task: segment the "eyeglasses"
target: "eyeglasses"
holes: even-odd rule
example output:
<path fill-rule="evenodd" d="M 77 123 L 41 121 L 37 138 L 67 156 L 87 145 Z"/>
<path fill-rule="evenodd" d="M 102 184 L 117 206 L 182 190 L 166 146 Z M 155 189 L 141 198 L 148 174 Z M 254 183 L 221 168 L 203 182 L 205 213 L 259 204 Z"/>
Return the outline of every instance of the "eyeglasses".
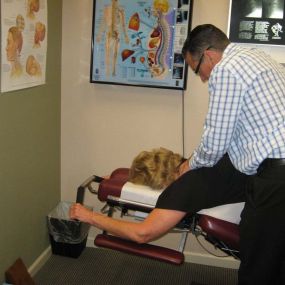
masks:
<path fill-rule="evenodd" d="M 194 71 L 195 74 L 198 74 L 200 69 L 200 67 L 202 63 L 204 56 L 204 52 L 212 48 L 212 46 L 210 46 L 204 50 L 201 56 L 197 66 L 195 70 Z"/>

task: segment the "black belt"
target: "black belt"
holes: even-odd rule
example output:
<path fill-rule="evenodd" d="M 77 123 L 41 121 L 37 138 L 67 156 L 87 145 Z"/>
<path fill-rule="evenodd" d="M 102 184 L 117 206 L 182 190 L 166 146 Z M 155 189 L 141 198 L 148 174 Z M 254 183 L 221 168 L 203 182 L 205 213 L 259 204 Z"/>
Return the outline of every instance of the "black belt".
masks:
<path fill-rule="evenodd" d="M 277 159 L 272 158 L 268 158 L 264 160 L 259 167 L 259 170 L 262 170 L 268 168 L 281 166 L 285 166 L 285 158 Z"/>

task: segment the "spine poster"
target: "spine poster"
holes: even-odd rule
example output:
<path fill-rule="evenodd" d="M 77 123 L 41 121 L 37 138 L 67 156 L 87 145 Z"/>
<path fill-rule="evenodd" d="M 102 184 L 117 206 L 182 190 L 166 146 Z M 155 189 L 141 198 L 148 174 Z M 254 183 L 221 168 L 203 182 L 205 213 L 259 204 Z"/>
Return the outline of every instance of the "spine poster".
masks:
<path fill-rule="evenodd" d="M 187 70 L 181 51 L 185 39 L 186 39 L 190 26 L 192 11 L 192 0 L 135 0 L 131 1 L 127 0 L 94 0 L 92 47 L 91 74 L 91 82 L 100 83 L 132 85 L 164 88 L 185 89 Z"/>

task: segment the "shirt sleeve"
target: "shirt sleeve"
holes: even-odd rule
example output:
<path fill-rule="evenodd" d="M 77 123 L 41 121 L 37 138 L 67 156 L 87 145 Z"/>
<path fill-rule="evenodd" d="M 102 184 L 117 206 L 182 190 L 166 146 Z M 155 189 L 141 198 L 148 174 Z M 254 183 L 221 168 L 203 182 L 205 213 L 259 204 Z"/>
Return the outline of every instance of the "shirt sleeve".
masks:
<path fill-rule="evenodd" d="M 216 164 L 225 153 L 227 152 L 234 134 L 235 129 L 237 124 L 240 112 L 244 93 L 242 82 L 237 77 L 232 74 L 230 70 L 225 68 L 216 66 L 216 67 L 212 72 L 209 82 L 209 107 L 207 116 L 205 121 L 203 135 L 200 143 L 198 147 L 194 152 L 193 156 L 190 162 L 190 168 L 193 169 L 203 167 L 210 167 Z"/>

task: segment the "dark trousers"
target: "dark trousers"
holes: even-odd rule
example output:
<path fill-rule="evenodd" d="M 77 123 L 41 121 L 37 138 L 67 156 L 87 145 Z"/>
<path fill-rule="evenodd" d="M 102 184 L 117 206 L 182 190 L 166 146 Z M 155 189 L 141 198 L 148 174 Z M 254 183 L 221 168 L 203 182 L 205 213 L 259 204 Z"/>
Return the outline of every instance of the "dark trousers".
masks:
<path fill-rule="evenodd" d="M 240 245 L 241 265 L 239 271 L 239 285 L 285 285 L 284 279 L 281 281 L 282 274 L 285 275 L 283 264 L 285 255 L 285 166 L 280 166 L 273 168 L 266 168 L 258 172 L 258 174 L 250 176 L 243 174 L 235 169 L 226 154 L 214 167 L 196 169 L 186 173 L 168 187 L 159 197 L 156 207 L 161 208 L 179 210 L 187 212 L 194 213 L 202 209 L 208 208 L 220 205 L 245 201 L 245 207 L 241 215 L 240 232 Z"/>
<path fill-rule="evenodd" d="M 277 167 L 265 168 L 256 175 L 249 177 L 246 187 L 246 204 L 241 216 L 240 231 L 240 235 L 241 239 L 240 243 L 241 263 L 239 271 L 239 285 L 258 284 L 263 285 L 285 285 L 285 188 L 285 166 L 279 166 Z"/>

